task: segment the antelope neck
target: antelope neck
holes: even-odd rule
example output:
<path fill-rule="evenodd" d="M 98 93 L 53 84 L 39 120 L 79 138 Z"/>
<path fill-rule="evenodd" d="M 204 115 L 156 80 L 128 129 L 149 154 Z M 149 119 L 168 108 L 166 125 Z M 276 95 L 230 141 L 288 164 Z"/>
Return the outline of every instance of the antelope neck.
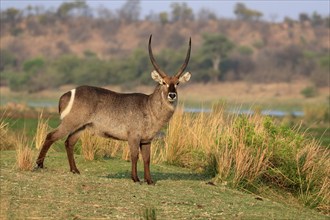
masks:
<path fill-rule="evenodd" d="M 167 94 L 162 90 L 162 86 L 158 84 L 154 91 L 149 97 L 149 101 L 150 109 L 153 115 L 158 119 L 164 118 L 167 122 L 173 114 L 176 107 L 176 101 L 172 103 L 169 102 L 167 98 Z"/>

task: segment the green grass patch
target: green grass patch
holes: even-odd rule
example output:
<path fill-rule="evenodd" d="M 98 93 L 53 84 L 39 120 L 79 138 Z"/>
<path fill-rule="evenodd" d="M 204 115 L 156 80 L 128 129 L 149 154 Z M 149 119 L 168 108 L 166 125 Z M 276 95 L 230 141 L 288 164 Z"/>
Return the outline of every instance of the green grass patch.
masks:
<path fill-rule="evenodd" d="M 36 131 L 38 122 L 38 118 L 5 118 L 4 121 L 5 122 L 9 124 L 9 129 L 15 132 L 22 132 L 26 133 L 27 136 L 31 138 L 36 134 Z M 60 119 L 58 118 L 50 118 L 48 122 L 49 126 L 52 128 L 56 128 L 60 123 Z"/>

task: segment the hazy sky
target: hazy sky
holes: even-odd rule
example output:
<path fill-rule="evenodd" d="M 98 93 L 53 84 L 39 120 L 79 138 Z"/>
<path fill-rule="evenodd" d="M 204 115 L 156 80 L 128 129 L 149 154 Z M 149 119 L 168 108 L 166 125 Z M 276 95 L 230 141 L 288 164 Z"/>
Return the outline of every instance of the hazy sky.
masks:
<path fill-rule="evenodd" d="M 247 1 L 239 1 L 209 0 L 199 1 L 193 0 L 187 1 L 151 0 L 141 0 L 141 17 L 143 18 L 151 12 L 158 13 L 162 11 L 166 11 L 170 12 L 171 8 L 170 7 L 171 3 L 176 2 L 186 2 L 194 11 L 196 13 L 202 8 L 207 8 L 211 10 L 221 17 L 233 18 L 234 16 L 233 10 L 236 3 L 241 2 L 245 4 L 249 8 L 258 10 L 264 13 L 264 19 L 268 20 L 272 17 L 276 17 L 280 22 L 286 15 L 297 20 L 299 13 L 303 12 L 311 14 L 315 11 L 324 16 L 329 16 L 330 0 L 293 0 L 289 1 L 281 0 L 274 1 L 264 0 L 255 1 L 251 0 Z M 29 5 L 41 5 L 45 8 L 57 8 L 61 3 L 66 2 L 63 0 L 0 0 L 1 11 L 9 7 L 14 7 L 22 9 Z M 120 8 L 125 2 L 125 0 L 87 0 L 86 2 L 90 7 L 95 8 L 102 6 L 115 10 Z"/>

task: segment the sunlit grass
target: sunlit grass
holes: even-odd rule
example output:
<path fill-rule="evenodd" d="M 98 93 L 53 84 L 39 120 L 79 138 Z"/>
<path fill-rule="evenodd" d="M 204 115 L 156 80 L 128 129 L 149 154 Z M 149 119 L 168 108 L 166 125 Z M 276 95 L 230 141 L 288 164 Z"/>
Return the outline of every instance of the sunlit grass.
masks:
<path fill-rule="evenodd" d="M 44 142 L 48 132 L 49 132 L 49 125 L 48 119 L 43 119 L 43 113 L 41 112 L 39 116 L 38 121 L 35 137 L 35 145 L 36 149 L 40 150 Z"/>
<path fill-rule="evenodd" d="M 17 138 L 15 142 L 16 152 L 16 164 L 18 169 L 22 171 L 31 171 L 33 168 L 35 160 L 35 154 L 32 148 L 29 144 L 29 142 L 25 136 L 23 135 L 22 135 L 18 137 Z"/>
<path fill-rule="evenodd" d="M 330 171 L 329 152 L 316 141 L 311 140 L 298 128 L 291 128 L 276 123 L 269 117 L 264 117 L 259 114 L 249 115 L 228 115 L 220 108 L 212 113 L 187 114 L 180 110 L 176 112 L 169 124 L 163 141 L 156 141 L 153 145 L 153 162 L 164 162 L 189 168 L 199 171 L 208 171 L 214 174 L 216 181 L 236 187 L 258 192 L 258 188 L 265 184 L 283 189 L 296 194 L 304 204 L 327 212 L 329 205 L 329 181 Z"/>

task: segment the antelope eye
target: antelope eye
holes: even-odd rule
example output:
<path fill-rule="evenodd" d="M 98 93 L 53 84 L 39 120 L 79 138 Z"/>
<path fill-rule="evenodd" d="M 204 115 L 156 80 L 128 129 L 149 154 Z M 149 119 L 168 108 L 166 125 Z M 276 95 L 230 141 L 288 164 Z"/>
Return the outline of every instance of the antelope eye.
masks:
<path fill-rule="evenodd" d="M 180 83 L 181 82 L 177 82 L 176 85 L 179 85 Z"/>
<path fill-rule="evenodd" d="M 165 85 L 167 84 L 163 81 L 163 83 L 161 84 Z"/>

